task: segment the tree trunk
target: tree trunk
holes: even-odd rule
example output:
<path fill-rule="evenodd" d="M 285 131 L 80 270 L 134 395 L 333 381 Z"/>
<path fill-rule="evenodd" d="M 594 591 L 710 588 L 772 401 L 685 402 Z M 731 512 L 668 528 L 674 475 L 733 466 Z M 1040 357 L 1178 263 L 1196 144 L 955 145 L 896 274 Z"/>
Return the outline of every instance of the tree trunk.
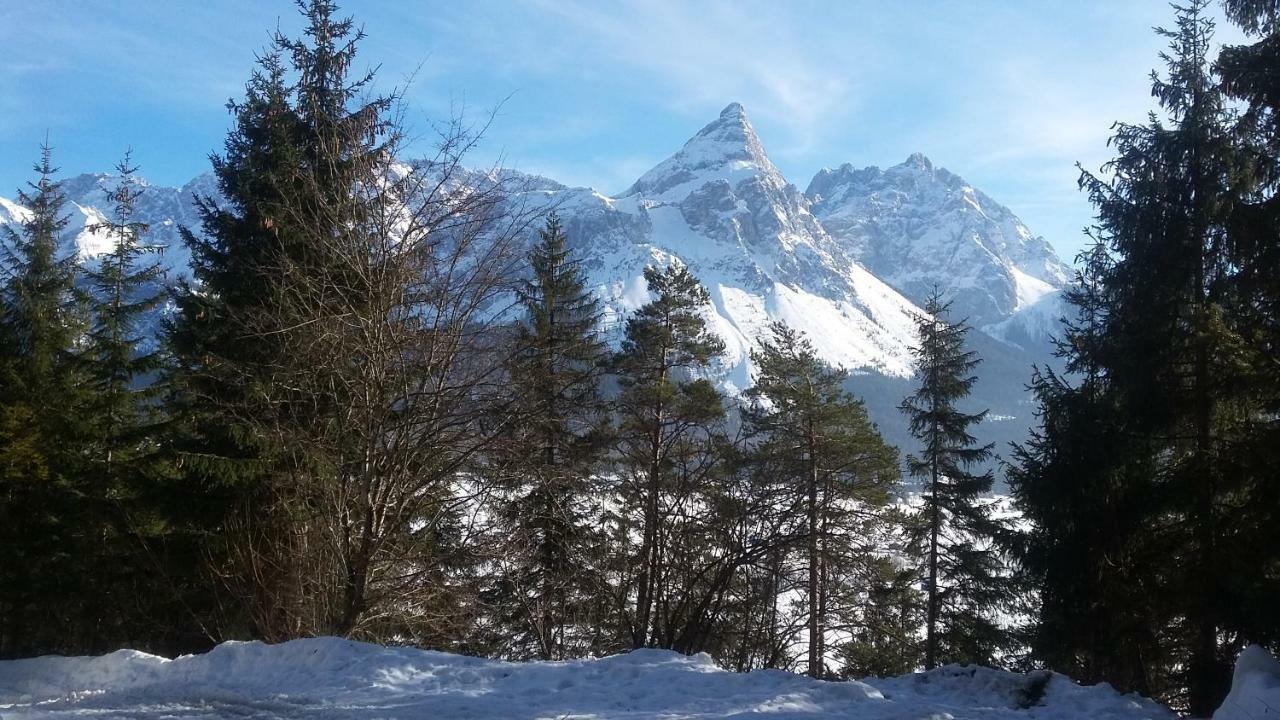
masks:
<path fill-rule="evenodd" d="M 808 577 L 809 614 L 808 631 L 808 674 L 815 678 L 821 677 L 823 673 L 822 642 L 823 625 L 821 616 L 820 587 L 821 570 L 820 566 L 819 539 L 818 468 L 816 460 L 812 423 L 810 421 L 808 429 L 808 553 L 809 568 Z"/>
<path fill-rule="evenodd" d="M 930 669 L 936 667 L 938 650 L 937 625 L 940 612 L 938 593 L 938 555 L 939 535 L 941 520 L 940 509 L 938 505 L 938 491 L 939 475 L 936 456 L 933 463 L 931 487 L 931 505 L 929 559 L 929 575 L 927 583 L 927 619 L 925 668 Z"/>
<path fill-rule="evenodd" d="M 662 439 L 662 425 L 664 417 L 664 409 L 660 403 L 656 409 L 653 427 L 650 434 L 650 455 L 647 482 L 645 486 L 643 536 L 640 557 L 641 570 L 638 580 L 636 619 L 633 631 L 633 646 L 637 648 L 646 646 L 648 642 L 655 584 L 658 567 L 657 546 Z"/>

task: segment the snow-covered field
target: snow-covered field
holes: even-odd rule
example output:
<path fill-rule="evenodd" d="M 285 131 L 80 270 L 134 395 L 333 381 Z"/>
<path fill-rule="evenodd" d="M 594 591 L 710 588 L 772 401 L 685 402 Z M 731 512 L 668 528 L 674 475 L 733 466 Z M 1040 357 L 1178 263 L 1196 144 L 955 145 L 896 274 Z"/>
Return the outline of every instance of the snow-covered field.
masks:
<path fill-rule="evenodd" d="M 777 670 L 739 674 L 721 670 L 706 656 L 685 657 L 668 651 L 644 650 L 607 658 L 556 663 L 508 663 L 405 648 L 390 648 L 322 637 L 271 646 L 255 643 L 225 643 L 207 654 L 170 660 L 127 650 L 92 658 L 46 658 L 0 662 L 0 719 L 73 718 L 161 720 L 167 718 L 428 718 L 447 720 L 470 718 L 664 720 L 763 717 L 779 720 L 802 718 L 914 719 L 1081 718 L 1111 719 L 1172 718 L 1171 713 L 1149 700 L 1119 694 L 1106 685 L 1081 687 L 1061 675 L 1021 675 L 981 668 L 946 667 L 928 673 L 859 682 L 820 682 Z"/>

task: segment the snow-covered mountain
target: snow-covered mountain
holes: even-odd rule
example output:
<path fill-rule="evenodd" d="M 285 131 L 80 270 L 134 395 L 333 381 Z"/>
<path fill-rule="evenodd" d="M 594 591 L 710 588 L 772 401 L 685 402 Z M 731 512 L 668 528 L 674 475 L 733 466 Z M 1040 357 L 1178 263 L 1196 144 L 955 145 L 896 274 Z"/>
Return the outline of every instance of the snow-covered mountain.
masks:
<path fill-rule="evenodd" d="M 936 167 L 924 155 L 916 153 L 900 164 L 883 170 L 876 167 L 857 169 L 848 164 L 818 172 L 805 192 L 815 213 L 829 233 L 872 272 L 917 304 L 922 304 L 936 285 L 952 302 L 953 313 L 979 327 L 999 324 L 1026 312 L 1067 285 L 1072 273 L 1043 237 L 1036 236 L 1011 211 L 948 170 Z M 1039 328 L 1035 324 L 1021 323 L 1019 327 L 1030 332 Z M 1048 305 L 1032 313 L 1032 317 L 1043 315 Z M 1009 340 L 1021 339 L 1017 333 L 1009 333 Z"/>
<path fill-rule="evenodd" d="M 648 299 L 641 272 L 648 264 L 684 263 L 708 286 L 714 306 L 707 319 L 729 348 L 720 380 L 730 390 L 748 387 L 751 370 L 749 351 L 771 320 L 783 320 L 805 333 L 830 363 L 896 377 L 909 376 L 915 306 L 856 262 L 843 246 L 832 239 L 809 210 L 809 202 L 772 165 L 741 105 L 732 104 L 687 142 L 681 150 L 652 169 L 616 198 L 585 188 L 534 189 L 534 201 L 556 209 L 564 219 L 569 238 L 604 301 L 610 318 L 618 321 Z"/>
<path fill-rule="evenodd" d="M 179 228 L 184 226 L 198 231 L 200 222 L 195 200 L 197 196 L 207 196 L 216 193 L 216 183 L 211 172 L 199 176 L 179 188 L 150 185 L 144 180 L 139 181 L 141 193 L 137 201 L 135 213 L 138 220 L 149 224 L 147 243 L 163 246 L 163 263 L 172 276 L 186 275 L 191 257 L 179 235 Z M 74 250 L 85 261 L 108 251 L 110 240 L 104 233 L 94 231 L 91 227 L 110 220 L 113 204 L 110 195 L 119 183 L 119 176 L 97 173 L 74 176 L 63 180 L 63 188 L 68 200 L 65 210 L 68 224 L 62 238 L 66 251 Z M 0 197 L 0 224 L 19 223 L 28 212 L 14 201 Z"/>
<path fill-rule="evenodd" d="M 1025 384 L 1060 316 L 1059 293 L 1070 273 L 1043 238 L 1035 237 L 1011 211 L 919 154 L 890 169 L 840 167 L 818 173 L 804 194 L 786 180 L 770 160 L 743 107 L 734 102 L 669 157 L 614 197 L 590 188 L 571 188 L 547 178 L 504 171 L 523 207 L 560 213 L 573 249 L 605 307 L 607 325 L 617 336 L 627 315 L 649 299 L 642 275 L 645 265 L 686 264 L 711 292 L 710 326 L 726 341 L 727 356 L 714 377 L 731 394 L 751 383 L 750 350 L 772 320 L 783 320 L 806 334 L 826 361 L 852 370 L 851 390 L 866 398 L 870 412 L 892 443 L 910 444 L 897 404 L 910 387 L 913 315 L 935 284 L 954 301 L 955 311 L 986 331 L 973 334 L 972 344 L 986 360 L 972 402 L 993 412 L 983 437 L 999 443 L 1023 437 L 1031 415 Z M 164 259 L 174 275 L 185 274 L 189 259 L 176 230 L 182 225 L 199 230 L 194 196 L 215 190 L 211 175 L 202 175 L 180 188 L 145 186 L 137 216 L 152 225 L 152 240 L 169 246 Z M 109 175 L 79 175 L 65 181 L 72 221 L 63 240 L 87 259 L 103 250 L 103 240 L 85 229 L 111 212 L 107 195 L 117 180 Z M 0 197 L 0 222 L 19 220 L 24 209 Z"/>

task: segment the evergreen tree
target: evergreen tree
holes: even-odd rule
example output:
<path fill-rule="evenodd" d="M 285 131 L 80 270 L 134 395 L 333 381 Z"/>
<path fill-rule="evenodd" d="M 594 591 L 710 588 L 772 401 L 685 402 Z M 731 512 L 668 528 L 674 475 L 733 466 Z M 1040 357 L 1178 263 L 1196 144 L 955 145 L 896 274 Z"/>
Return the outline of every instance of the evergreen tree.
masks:
<path fill-rule="evenodd" d="M 908 472 L 923 483 L 920 530 L 916 539 L 925 561 L 926 626 L 925 665 L 928 669 L 947 662 L 992 663 L 996 652 L 1003 644 L 1002 632 L 996 624 L 994 611 L 1003 601 L 1000 557 L 993 543 L 998 530 L 989 498 L 993 480 L 991 470 L 975 470 L 992 459 L 992 445 L 979 446 L 969 429 L 984 419 L 986 412 L 965 413 L 956 406 L 966 398 L 977 379 L 972 373 L 981 360 L 965 349 L 966 323 L 947 321 L 948 308 L 935 289 L 917 320 L 919 344 L 914 351 L 919 388 L 900 405 L 908 417 L 912 434 L 922 443 L 920 454 L 907 457 Z"/>
<path fill-rule="evenodd" d="M 463 175 L 460 156 L 475 140 L 455 125 L 445 134 L 438 157 L 409 165 L 396 161 L 402 139 L 391 113 L 394 97 L 372 96 L 372 76 L 351 71 L 362 32 L 325 0 L 300 3 L 306 26 L 301 40 L 279 35 L 248 85 L 245 102 L 232 105 L 236 123 L 214 165 L 222 198 L 202 203 L 203 235 L 187 233 L 197 284 L 181 290 L 171 339 L 178 362 L 173 392 L 186 430 L 180 449 L 185 465 L 223 505 L 214 573 L 237 601 L 254 635 L 275 640 L 316 633 L 411 638 L 424 643 L 456 641 L 460 621 L 475 609 L 473 583 L 460 581 L 459 475 L 512 419 L 494 410 L 506 396 L 492 310 L 509 292 L 517 258 L 514 231 L 523 224 L 502 201 L 503 184 Z"/>
<path fill-rule="evenodd" d="M 795 507 L 802 519 L 798 533 L 805 572 L 807 671 L 811 677 L 826 677 L 827 637 L 834 630 L 852 627 L 875 600 L 862 594 L 867 588 L 884 588 L 881 548 L 867 546 L 897 475 L 897 457 L 868 420 L 864 406 L 842 388 L 848 374 L 823 363 L 809 341 L 785 324 L 775 323 L 752 357 L 758 371 L 755 385 L 746 393 L 749 404 L 744 410 L 744 420 L 751 432 L 761 438 L 756 451 L 768 459 L 771 469 L 792 488 Z M 890 644 L 887 638 L 868 638 L 869 642 Z M 862 618 L 864 628 L 873 622 L 869 616 Z"/>
<path fill-rule="evenodd" d="M 1027 441 L 1014 446 L 1007 470 L 1008 483 L 1030 530 L 1017 535 L 1011 551 L 1027 577 L 1026 600 L 1039 599 L 1026 642 L 1035 658 L 1084 682 L 1110 682 L 1129 691 L 1164 694 L 1168 688 L 1147 671 L 1150 664 L 1167 655 L 1158 630 L 1169 618 L 1158 621 L 1149 598 L 1159 594 L 1154 575 L 1147 570 L 1163 561 L 1160 545 L 1142 528 L 1154 500 L 1154 473 L 1140 442 L 1125 432 L 1103 366 L 1109 352 L 1104 329 L 1110 302 L 1103 279 L 1114 261 L 1103 242 L 1097 241 L 1077 258 L 1079 269 L 1075 283 L 1063 292 L 1075 316 L 1067 318 L 1057 352 L 1066 364 L 1067 378 L 1048 369 L 1036 369 L 1031 386 L 1037 401 L 1039 426 Z"/>
<path fill-rule="evenodd" d="M 4 307 L 0 372 L 6 373 L 0 385 L 0 438 L 5 466 L 2 476 L 0 542 L 6 549 L 0 565 L 0 655 L 11 656 L 75 650 L 84 628 L 82 613 L 86 599 L 77 586 L 85 568 L 77 567 L 77 553 L 85 550 L 81 506 L 75 501 L 85 484 L 76 439 L 83 436 L 81 382 L 75 351 L 84 329 L 83 301 L 76 288 L 78 269 L 74 255 L 62 252 L 60 235 L 69 222 L 63 211 L 66 202 L 47 143 L 35 168 L 38 179 L 16 197 L 28 211 L 19 228 L 5 227 L 4 255 L 0 259 L 3 282 L 0 305 Z"/>
<path fill-rule="evenodd" d="M 59 384 L 66 384 L 72 350 L 84 328 L 83 302 L 76 290 L 78 268 L 76 256 L 62 251 L 60 237 L 70 221 L 63 211 L 66 201 L 60 182 L 53 179 L 58 170 L 52 164 L 52 149 L 46 144 L 42 149 L 40 162 L 33 167 L 39 178 L 26 190 L 19 190 L 16 201 L 29 212 L 22 220 L 20 231 L 6 226 L 7 241 L 3 261 L 5 299 L 8 307 L 6 316 L 13 353 L 22 359 L 15 382 L 29 398 L 56 398 Z"/>
<path fill-rule="evenodd" d="M 665 270 L 647 267 L 643 275 L 654 298 L 627 320 L 623 344 L 614 366 L 621 388 L 617 403 L 623 473 L 622 486 L 623 512 L 619 518 L 615 542 L 629 560 L 618 581 L 622 597 L 629 599 L 626 624 L 632 645 L 637 648 L 656 643 L 655 606 L 659 604 L 666 564 L 666 543 L 673 535 L 671 524 L 672 509 L 684 505 L 688 488 L 697 487 L 709 468 L 703 460 L 713 441 L 713 426 L 722 420 L 724 412 L 720 393 L 706 380 L 699 377 L 724 350 L 723 342 L 708 330 L 701 312 L 710 302 L 709 294 L 683 265 L 671 265 Z M 630 537 L 633 522 L 637 526 L 641 544 L 632 551 Z"/>
<path fill-rule="evenodd" d="M 601 314 L 598 301 L 586 286 L 579 266 L 571 260 L 563 227 L 553 212 L 528 258 L 534 276 L 519 293 L 526 316 L 519 327 L 509 375 L 517 419 L 491 453 L 507 497 L 499 509 L 501 538 L 497 561 L 505 570 L 497 580 L 500 593 L 490 601 L 497 603 L 510 623 L 501 624 L 498 631 L 512 634 L 506 655 L 554 660 L 581 655 L 593 649 L 583 644 L 594 629 L 592 594 L 600 588 L 595 562 L 601 539 L 589 523 L 596 518 L 597 477 L 602 469 L 609 417 L 599 387 L 609 353 L 600 335 Z"/>
<path fill-rule="evenodd" d="M 146 260 L 163 248 L 143 242 L 149 227 L 135 219 L 136 202 L 142 193 L 134 178 L 135 168 L 128 153 L 116 168 L 121 178 L 111 196 L 115 210 L 111 221 L 91 226 L 91 231 L 108 236 L 112 249 L 98 258 L 96 267 L 86 269 L 85 276 L 90 285 L 92 325 L 87 336 L 88 375 L 94 398 L 90 411 L 96 430 L 91 433 L 97 446 L 91 450 L 94 471 L 109 492 L 124 492 L 140 470 L 135 463 L 147 461 L 154 451 L 152 433 L 158 395 L 152 378 L 161 366 L 161 355 L 146 324 L 164 300 L 162 289 L 164 270 L 157 259 Z"/>
<path fill-rule="evenodd" d="M 333 391 L 324 398 L 288 384 L 286 376 L 313 359 L 295 357 L 302 333 L 321 332 L 316 318 L 337 317 L 358 303 L 349 264 L 361 256 L 343 256 L 344 233 L 360 224 L 358 185 L 384 157 L 386 97 L 362 101 L 372 76 L 350 76 L 357 43 L 362 36 L 350 19 L 337 19 L 334 3 L 317 0 L 298 4 L 307 22 L 304 41 L 278 33 L 247 84 L 245 100 L 229 105 L 236 120 L 222 155 L 212 158 L 221 198 L 201 198 L 202 235 L 183 228 L 183 237 L 191 252 L 195 283 L 180 287 L 170 341 L 178 366 L 173 377 L 174 397 L 184 429 L 178 443 L 183 464 L 227 508 L 225 547 L 220 554 L 226 566 L 214 570 L 245 603 L 256 635 L 273 640 L 349 623 L 351 618 L 335 619 L 319 575 L 304 556 L 313 547 L 302 528 L 316 521 L 301 488 L 330 461 L 307 450 L 302 435 L 323 425 L 323 417 L 344 401 Z M 319 306 L 296 295 L 317 285 L 327 288 Z M 311 381 L 323 383 L 317 366 Z"/>
<path fill-rule="evenodd" d="M 1084 317 L 1063 352 L 1082 379 L 1077 386 L 1041 383 L 1043 430 L 1023 452 L 1014 481 L 1025 513 L 1037 523 L 1029 547 L 1041 563 L 1043 617 L 1064 628 L 1093 623 L 1100 633 L 1124 633 L 1125 641 L 1110 638 L 1087 650 L 1074 649 L 1055 632 L 1039 642 L 1048 659 L 1066 650 L 1090 671 L 1124 689 L 1148 692 L 1197 715 L 1209 715 L 1227 692 L 1230 663 L 1244 634 L 1264 638 L 1263 626 L 1248 618 L 1259 585 L 1256 562 L 1266 557 L 1259 521 L 1246 497 L 1275 499 L 1260 439 L 1275 422 L 1263 399 L 1274 370 L 1263 370 L 1275 352 L 1264 338 L 1266 282 L 1244 268 L 1260 258 L 1250 205 L 1258 199 L 1260 154 L 1241 145 L 1237 124 L 1207 63 L 1213 28 L 1201 0 L 1179 7 L 1176 29 L 1158 32 L 1169 40 L 1165 76 L 1153 74 L 1153 94 L 1164 113 L 1141 125 L 1118 124 L 1112 142 L 1117 154 L 1101 178 L 1083 172 L 1081 182 L 1098 211 L 1098 238 L 1105 246 L 1106 262 L 1090 263 L 1091 286 L 1071 298 Z M 1102 556 L 1090 562 L 1089 606 L 1063 596 L 1070 554 L 1091 546 Z M 1093 496 L 1075 503 L 1093 525 L 1059 533 L 1065 485 L 1071 481 Z"/>
<path fill-rule="evenodd" d="M 1117 259 L 1105 277 L 1111 301 L 1105 328 L 1111 349 L 1105 367 L 1127 434 L 1146 439 L 1155 468 L 1154 512 L 1142 521 L 1145 530 L 1165 539 L 1167 557 L 1177 562 L 1164 573 L 1169 591 L 1186 602 L 1175 604 L 1174 644 L 1185 657 L 1186 706 L 1195 714 L 1209 714 L 1226 693 L 1232 651 L 1218 644 L 1232 605 L 1220 556 L 1229 527 L 1222 512 L 1243 477 L 1238 446 L 1251 414 L 1241 371 L 1257 348 L 1245 340 L 1233 309 L 1232 270 L 1225 249 L 1229 241 L 1227 217 L 1243 178 L 1222 95 L 1209 74 L 1208 56 L 1214 24 L 1203 14 L 1205 2 L 1193 2 L 1179 10 L 1176 30 L 1160 32 L 1170 40 L 1167 79 L 1153 78 L 1153 93 L 1169 117 L 1169 127 L 1154 118 L 1148 125 L 1120 125 L 1112 142 L 1117 151 L 1109 182 L 1087 174 L 1081 179 L 1097 209 L 1100 224 Z"/>
<path fill-rule="evenodd" d="M 1232 311 L 1248 343 L 1258 349 L 1249 355 L 1248 381 L 1261 412 L 1252 417 L 1243 442 L 1236 448 L 1245 478 L 1241 488 L 1242 501 L 1233 502 L 1233 521 L 1241 531 L 1231 544 L 1237 565 L 1230 574 L 1238 602 L 1232 609 L 1241 611 L 1240 628 L 1248 642 L 1264 643 L 1275 649 L 1280 641 L 1280 625 L 1271 609 L 1271 599 L 1280 593 L 1280 572 L 1259 572 L 1258 568 L 1277 568 L 1280 528 L 1272 509 L 1280 506 L 1280 376 L 1273 359 L 1280 354 L 1280 115 L 1280 93 L 1273 79 L 1280 73 L 1280 11 L 1274 3 L 1251 0 L 1225 0 L 1224 11 L 1250 38 L 1250 44 L 1223 48 L 1216 64 L 1226 94 L 1244 107 L 1233 129 L 1242 142 L 1248 179 L 1253 180 L 1232 205 L 1226 253 L 1233 269 L 1231 293 L 1236 298 Z"/>
<path fill-rule="evenodd" d="M 167 593 L 157 584 L 156 569 L 147 556 L 158 554 L 154 548 L 143 548 L 160 540 L 164 530 L 163 516 L 154 505 L 151 484 L 165 472 L 158 444 L 160 390 L 155 380 L 162 366 L 161 355 L 150 324 L 165 298 L 162 285 L 164 272 L 157 259 L 149 259 L 162 249 L 143 240 L 149 226 L 135 219 L 136 203 L 142 192 L 135 179 L 136 169 L 128 152 L 116 168 L 120 178 L 110 197 L 114 204 L 111 220 L 89 226 L 89 230 L 108 239 L 111 248 L 85 269 L 91 322 L 80 357 L 90 395 L 86 403 L 85 469 L 91 481 L 81 498 L 92 524 L 95 540 L 87 549 L 99 571 L 89 575 L 94 595 L 94 647 L 100 651 L 115 641 L 144 646 L 162 631 L 148 626 L 128 609 L 135 605 L 150 623 L 159 623 L 156 601 Z"/>

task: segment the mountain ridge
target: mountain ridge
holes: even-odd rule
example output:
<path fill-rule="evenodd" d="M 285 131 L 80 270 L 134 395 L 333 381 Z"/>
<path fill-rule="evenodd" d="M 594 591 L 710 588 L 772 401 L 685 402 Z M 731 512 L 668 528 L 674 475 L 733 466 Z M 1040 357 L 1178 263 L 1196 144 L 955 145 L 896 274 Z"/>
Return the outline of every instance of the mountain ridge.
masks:
<path fill-rule="evenodd" d="M 949 293 L 955 313 L 981 326 L 997 323 L 1034 304 L 1041 298 L 1068 285 L 1072 272 L 1042 236 L 1035 236 L 1013 212 L 944 167 L 937 167 L 922 153 L 914 153 L 901 163 L 882 170 L 876 165 L 858 169 L 847 163 L 817 172 L 805 192 L 825 228 L 875 273 L 919 305 L 936 285 Z"/>
<path fill-rule="evenodd" d="M 727 353 L 712 377 L 727 393 L 736 394 L 750 386 L 754 368 L 749 354 L 772 321 L 783 320 L 805 333 L 825 361 L 852 370 L 851 389 L 867 399 L 872 416 L 899 445 L 910 442 L 896 405 L 911 374 L 914 321 L 928 280 L 943 286 L 957 299 L 957 316 L 972 319 L 989 363 L 972 402 L 1001 419 L 997 440 L 1020 438 L 1031 420 L 1025 385 L 1033 362 L 1043 361 L 1052 324 L 1039 300 L 1053 300 L 1065 284 L 1066 268 L 1043 238 L 1033 235 L 1012 212 L 918 152 L 892 168 L 856 168 L 847 163 L 818 173 L 802 193 L 773 165 L 743 106 L 733 102 L 678 149 L 617 196 L 511 170 L 499 174 L 518 181 L 512 200 L 535 212 L 557 211 L 594 292 L 602 299 L 606 322 L 616 343 L 625 317 L 649 299 L 642 276 L 645 265 L 686 264 L 706 286 L 713 301 L 706 314 L 709 326 L 726 341 Z M 177 189 L 145 184 L 137 216 L 152 225 L 152 241 L 168 246 L 163 260 L 175 275 L 186 275 L 190 260 L 177 231 L 182 224 L 200 232 L 195 196 L 213 194 L 213 177 L 206 172 Z M 104 250 L 87 226 L 109 213 L 110 174 L 82 174 L 65 179 L 73 220 L 64 241 L 84 258 Z M 0 201 L 0 222 L 17 220 L 16 204 Z"/>

